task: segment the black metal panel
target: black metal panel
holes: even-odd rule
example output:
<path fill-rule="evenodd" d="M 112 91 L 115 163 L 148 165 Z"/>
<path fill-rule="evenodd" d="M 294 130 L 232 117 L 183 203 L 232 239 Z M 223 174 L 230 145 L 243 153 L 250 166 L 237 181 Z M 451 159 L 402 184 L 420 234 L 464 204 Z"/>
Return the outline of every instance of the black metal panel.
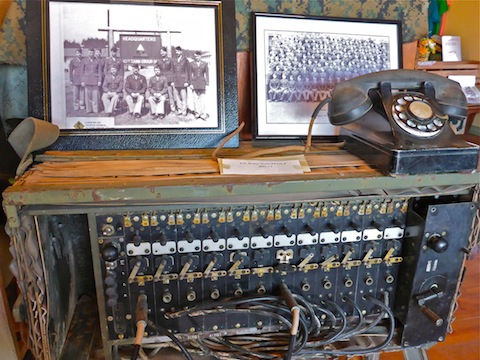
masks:
<path fill-rule="evenodd" d="M 419 214 L 411 213 L 409 217 L 412 225 L 407 229 L 407 237 L 404 242 L 404 261 L 401 267 L 396 300 L 396 315 L 404 325 L 402 337 L 402 346 L 407 347 L 416 346 L 444 340 L 449 324 L 453 302 L 456 296 L 456 291 L 464 258 L 473 218 L 476 208 L 475 203 L 463 203 L 441 204 L 430 205 L 424 209 L 419 209 Z"/>

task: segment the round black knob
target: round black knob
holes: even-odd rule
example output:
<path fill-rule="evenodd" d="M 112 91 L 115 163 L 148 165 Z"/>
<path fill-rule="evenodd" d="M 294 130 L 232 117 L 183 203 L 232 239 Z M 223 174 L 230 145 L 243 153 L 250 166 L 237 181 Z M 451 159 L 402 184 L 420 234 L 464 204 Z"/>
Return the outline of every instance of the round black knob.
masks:
<path fill-rule="evenodd" d="M 116 285 L 115 287 L 108 287 L 105 291 L 106 295 L 109 297 L 118 297 L 116 289 Z"/>
<path fill-rule="evenodd" d="M 119 251 L 116 245 L 112 243 L 107 243 L 102 247 L 101 254 L 101 255 L 104 261 L 112 262 L 116 260 L 118 260 L 117 259 L 119 255 Z"/>
<path fill-rule="evenodd" d="M 117 286 L 115 277 L 110 276 L 106 276 L 108 277 L 105 277 L 104 282 L 108 287 L 115 287 Z"/>
<path fill-rule="evenodd" d="M 448 242 L 446 239 L 439 235 L 433 235 L 427 240 L 427 245 L 437 253 L 441 253 L 445 252 L 448 248 Z"/>
<path fill-rule="evenodd" d="M 115 296 L 108 296 L 106 302 L 107 306 L 112 307 L 116 306 L 118 302 L 118 295 L 113 295 Z"/>

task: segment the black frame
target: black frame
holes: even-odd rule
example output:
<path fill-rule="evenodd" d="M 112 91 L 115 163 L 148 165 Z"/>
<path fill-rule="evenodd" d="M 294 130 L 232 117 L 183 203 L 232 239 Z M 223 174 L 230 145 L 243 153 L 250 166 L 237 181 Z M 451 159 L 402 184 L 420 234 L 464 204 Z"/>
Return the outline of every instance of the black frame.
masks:
<path fill-rule="evenodd" d="M 180 14 L 195 8 L 213 9 L 215 18 L 215 34 L 214 38 L 216 54 L 210 54 L 215 57 L 216 71 L 216 108 L 213 110 L 218 112 L 216 125 L 206 128 L 187 127 L 183 126 L 166 128 L 153 127 L 131 128 L 127 126 L 122 128 L 113 127 L 81 129 L 61 128 L 60 137 L 50 149 L 69 150 L 138 149 L 197 148 L 216 148 L 224 138 L 238 127 L 238 108 L 236 68 L 235 0 L 194 0 L 190 1 L 172 0 L 129 1 L 123 0 L 89 0 L 85 1 L 65 0 L 41 0 L 27 2 L 27 47 L 29 111 L 30 116 L 52 122 L 52 98 L 53 78 L 57 69 L 52 72 L 50 60 L 53 47 L 50 43 L 50 5 L 55 2 L 64 3 L 68 6 L 83 4 L 87 5 L 92 9 L 96 6 L 145 6 L 145 12 L 152 11 L 154 6 L 172 7 Z M 238 147 L 238 134 L 224 146 L 229 147 Z M 189 22 L 188 26 L 196 26 Z"/>
<path fill-rule="evenodd" d="M 253 102 L 253 138 L 257 140 L 266 139 L 301 139 L 307 136 L 311 117 L 317 105 L 324 99 L 328 99 L 335 84 L 346 79 L 348 75 L 357 76 L 363 74 L 344 71 L 344 78 L 334 76 L 335 69 L 342 69 L 346 67 L 344 62 L 346 58 L 342 56 L 334 59 L 338 65 L 329 64 L 329 55 L 335 53 L 328 48 L 332 43 L 343 44 L 348 42 L 367 43 L 370 37 L 378 47 L 386 47 L 389 65 L 384 69 L 383 63 L 375 71 L 402 68 L 402 42 L 401 21 L 393 20 L 356 19 L 262 13 L 253 13 Z M 312 135 L 318 139 L 331 140 L 338 138 L 339 128 L 330 124 L 327 114 L 328 104 L 318 114 L 312 129 Z M 297 90 L 289 92 L 294 85 L 296 78 L 299 85 L 307 87 L 308 83 L 301 80 L 311 75 L 313 67 L 318 74 L 316 78 L 332 79 L 322 90 L 318 89 L 310 94 Z M 274 76 L 278 78 L 280 74 L 287 77 L 282 86 L 290 82 L 291 88 L 283 92 L 277 89 L 278 82 L 269 94 L 270 79 Z M 317 65 L 307 64 L 311 54 L 316 56 Z M 344 55 L 351 55 L 355 49 L 340 49 Z M 283 57 L 274 57 L 279 54 L 288 54 Z M 302 66 L 306 60 L 306 67 Z"/>

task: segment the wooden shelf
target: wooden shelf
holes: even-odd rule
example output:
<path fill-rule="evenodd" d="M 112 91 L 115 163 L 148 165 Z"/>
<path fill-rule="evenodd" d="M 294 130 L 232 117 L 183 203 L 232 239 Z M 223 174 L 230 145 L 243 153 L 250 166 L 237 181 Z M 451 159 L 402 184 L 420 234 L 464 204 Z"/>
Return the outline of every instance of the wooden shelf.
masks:
<path fill-rule="evenodd" d="M 422 70 L 440 75 L 446 77 L 452 75 L 476 75 L 476 85 L 480 84 L 480 61 L 463 61 L 451 62 L 433 61 L 429 61 L 431 62 L 419 63 L 416 64 L 416 69 Z"/>

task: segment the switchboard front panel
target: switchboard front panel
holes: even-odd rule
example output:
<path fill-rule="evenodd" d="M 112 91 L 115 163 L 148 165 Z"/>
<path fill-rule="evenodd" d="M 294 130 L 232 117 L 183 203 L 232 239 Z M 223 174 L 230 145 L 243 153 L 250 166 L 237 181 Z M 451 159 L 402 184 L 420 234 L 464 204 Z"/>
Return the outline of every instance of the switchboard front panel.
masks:
<path fill-rule="evenodd" d="M 289 323 L 283 310 L 269 302 L 281 295 L 280 286 L 286 286 L 304 310 L 303 321 L 306 328 L 304 349 L 315 350 L 306 340 L 319 344 L 318 334 L 336 333 L 340 323 L 344 322 L 344 339 L 372 329 L 378 323 L 388 323 L 390 314 L 397 318 L 396 329 L 390 329 L 390 341 L 395 331 L 399 345 L 405 347 L 441 341 L 446 333 L 450 311 L 456 295 L 456 285 L 465 254 L 471 223 L 476 206 L 469 202 L 430 205 L 434 202 L 405 197 L 358 197 L 346 199 L 312 202 L 241 204 L 229 206 L 204 206 L 193 205 L 148 207 L 104 208 L 90 216 L 91 239 L 99 310 L 104 319 L 103 337 L 111 344 L 132 343 L 136 335 L 138 302 L 140 298 L 146 299 L 149 325 L 145 333 L 146 339 L 158 336 L 158 328 L 167 329 L 181 339 L 196 339 L 239 334 L 269 333 L 288 330 Z M 422 326 L 423 332 L 414 331 L 411 324 Z M 258 307 L 245 305 L 251 302 Z"/>

